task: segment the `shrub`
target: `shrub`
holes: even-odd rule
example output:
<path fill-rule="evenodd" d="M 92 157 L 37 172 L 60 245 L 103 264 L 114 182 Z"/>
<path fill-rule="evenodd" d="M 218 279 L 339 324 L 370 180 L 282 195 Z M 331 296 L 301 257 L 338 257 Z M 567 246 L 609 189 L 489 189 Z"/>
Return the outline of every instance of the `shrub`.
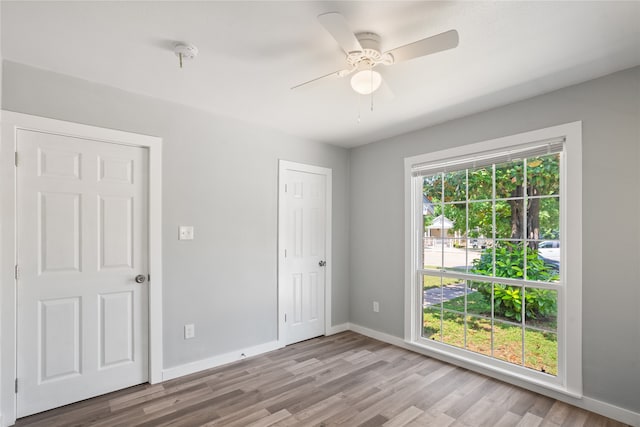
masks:
<path fill-rule="evenodd" d="M 508 243 L 502 243 L 495 247 L 495 277 L 524 278 L 524 254 L 525 250 L 522 244 Z M 494 314 L 518 321 L 522 321 L 522 295 L 520 287 L 499 284 L 495 284 L 493 292 Z M 557 301 L 555 292 L 545 289 L 527 288 L 525 294 L 525 316 L 527 320 L 548 318 L 557 312 Z M 527 279 L 547 282 L 557 279 L 558 275 L 553 268 L 545 264 L 543 260 L 539 258 L 537 250 L 527 247 L 526 251 L 527 263 Z M 472 273 L 490 277 L 493 276 L 493 257 L 492 248 L 484 249 L 479 259 L 474 260 L 473 264 Z M 475 282 L 471 286 L 477 288 L 489 301 L 491 298 L 491 283 Z"/>

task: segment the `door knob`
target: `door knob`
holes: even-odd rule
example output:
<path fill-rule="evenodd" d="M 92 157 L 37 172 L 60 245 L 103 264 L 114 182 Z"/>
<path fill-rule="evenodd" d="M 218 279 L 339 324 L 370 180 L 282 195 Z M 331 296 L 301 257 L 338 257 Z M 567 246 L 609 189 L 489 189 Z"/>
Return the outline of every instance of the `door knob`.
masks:
<path fill-rule="evenodd" d="M 319 260 L 319 265 L 320 267 L 324 267 L 326 265 L 326 261 L 322 260 L 320 262 Z"/>
<path fill-rule="evenodd" d="M 146 279 L 145 275 L 140 274 L 135 277 L 135 282 L 139 284 L 140 284 L 144 283 Z"/>

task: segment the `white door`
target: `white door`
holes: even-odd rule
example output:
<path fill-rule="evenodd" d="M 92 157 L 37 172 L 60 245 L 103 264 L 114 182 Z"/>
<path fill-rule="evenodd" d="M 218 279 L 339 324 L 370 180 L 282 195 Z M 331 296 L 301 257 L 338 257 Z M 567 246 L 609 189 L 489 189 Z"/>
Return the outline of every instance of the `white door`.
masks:
<path fill-rule="evenodd" d="M 283 326 L 283 339 L 285 345 L 316 337 L 325 334 L 325 319 L 326 239 L 327 222 L 326 211 L 327 176 L 323 174 L 297 170 L 293 168 L 282 168 L 280 177 L 282 188 L 280 204 L 280 237 L 281 267 L 279 288 Z"/>
<path fill-rule="evenodd" d="M 148 149 L 27 130 L 18 130 L 17 139 L 18 164 L 17 169 L 17 260 L 19 268 L 17 284 L 17 416 L 21 417 L 147 381 L 148 375 L 148 264 L 147 231 Z"/>

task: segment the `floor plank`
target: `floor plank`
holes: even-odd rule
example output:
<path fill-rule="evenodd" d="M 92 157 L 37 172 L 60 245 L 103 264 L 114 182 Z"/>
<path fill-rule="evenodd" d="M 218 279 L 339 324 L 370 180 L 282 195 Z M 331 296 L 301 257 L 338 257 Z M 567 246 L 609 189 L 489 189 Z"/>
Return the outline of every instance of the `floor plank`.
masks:
<path fill-rule="evenodd" d="M 236 426 L 268 427 L 273 426 L 449 426 L 453 427 L 494 426 L 625 426 L 613 420 L 467 370 L 350 332 L 301 342 L 276 351 L 155 385 L 141 385 L 18 420 L 16 427 L 51 427 L 64 426 L 87 427 Z"/>

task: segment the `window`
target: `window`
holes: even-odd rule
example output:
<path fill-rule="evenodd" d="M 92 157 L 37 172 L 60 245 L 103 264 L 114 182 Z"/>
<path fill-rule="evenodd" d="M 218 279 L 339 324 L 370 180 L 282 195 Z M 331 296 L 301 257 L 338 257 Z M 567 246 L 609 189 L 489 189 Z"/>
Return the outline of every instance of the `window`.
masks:
<path fill-rule="evenodd" d="M 410 260 L 407 275 L 407 340 L 416 345 L 465 361 L 574 394 L 581 394 L 580 373 L 575 364 L 580 364 L 580 301 L 581 201 L 581 192 L 580 123 L 575 123 L 406 159 L 409 228 L 408 237 Z M 570 257 L 567 248 L 576 252 Z"/>

